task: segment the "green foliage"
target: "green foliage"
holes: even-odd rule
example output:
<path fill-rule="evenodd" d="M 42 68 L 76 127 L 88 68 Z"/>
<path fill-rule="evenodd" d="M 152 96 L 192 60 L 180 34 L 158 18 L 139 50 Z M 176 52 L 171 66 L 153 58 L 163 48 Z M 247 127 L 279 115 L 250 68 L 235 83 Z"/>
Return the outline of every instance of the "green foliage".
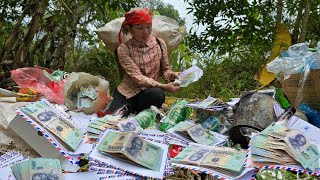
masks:
<path fill-rule="evenodd" d="M 185 25 L 185 19 L 181 17 L 180 17 L 179 13 L 172 5 L 163 3 L 161 0 L 150 0 L 152 1 L 139 0 L 139 2 L 138 2 L 141 7 L 145 7 L 148 8 L 155 13 L 169 17 L 175 20 L 180 24 L 178 25 Z"/>
<path fill-rule="evenodd" d="M 113 92 L 116 88 L 119 83 L 120 83 L 119 73 L 115 57 L 113 53 L 112 53 L 104 47 L 104 45 L 100 42 L 98 47 L 93 48 L 89 50 L 86 52 L 82 52 L 83 54 L 82 60 L 79 63 L 77 71 L 80 72 L 85 72 L 89 73 L 93 75 L 98 75 L 104 77 L 108 82 L 109 80 L 110 88 L 110 92 Z M 70 66 L 65 68 L 70 72 L 72 71 L 72 67 Z"/>
<path fill-rule="evenodd" d="M 208 52 L 218 52 L 223 55 L 224 54 L 232 51 L 242 45 L 252 45 L 259 50 L 264 49 L 264 50 L 269 48 L 272 41 L 272 35 L 274 25 L 271 11 L 272 13 L 276 7 L 268 1 L 226 1 L 196 0 L 188 1 L 190 6 L 189 13 L 193 13 L 195 17 L 195 23 L 206 25 L 205 31 L 200 33 L 192 32 L 190 38 L 190 47 L 192 47 L 194 51 L 201 53 Z"/>
<path fill-rule="evenodd" d="M 308 175 L 304 173 L 298 173 L 293 171 L 274 169 L 276 170 L 268 169 L 269 170 L 264 169 L 266 170 L 261 170 L 257 173 L 256 178 L 258 180 L 285 180 L 302 179 L 314 180 L 318 179 L 320 179 L 313 175 Z"/>
<path fill-rule="evenodd" d="M 177 95 L 178 97 L 195 98 L 199 98 L 203 99 L 209 95 L 213 97 L 218 97 L 227 100 L 232 97 L 237 97 L 241 96 L 242 92 L 246 90 L 252 90 L 257 88 L 258 84 L 255 79 L 257 72 L 260 72 L 263 60 L 263 56 L 256 52 L 245 51 L 241 52 L 239 50 L 239 54 L 236 56 L 230 56 L 228 55 L 224 57 L 216 58 L 205 59 L 201 61 L 198 61 L 198 65 L 204 72 L 204 74 L 199 81 L 196 82 L 181 90 Z M 232 52 L 229 54 L 233 54 Z"/>

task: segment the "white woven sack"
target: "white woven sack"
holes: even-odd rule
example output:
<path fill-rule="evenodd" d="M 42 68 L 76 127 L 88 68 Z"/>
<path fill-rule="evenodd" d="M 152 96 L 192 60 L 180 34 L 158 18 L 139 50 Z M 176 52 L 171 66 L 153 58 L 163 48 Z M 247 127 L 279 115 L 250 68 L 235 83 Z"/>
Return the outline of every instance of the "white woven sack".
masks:
<path fill-rule="evenodd" d="M 155 15 L 153 19 L 152 28 L 152 35 L 156 37 L 160 38 L 164 40 L 167 46 L 169 51 L 175 50 L 181 41 L 182 41 L 183 37 L 186 33 L 186 27 L 184 26 L 180 27 L 178 23 L 173 19 L 168 17 L 159 15 Z M 97 29 L 96 32 L 97 33 L 99 38 L 103 41 L 106 47 L 112 52 L 116 51 L 115 50 L 119 45 L 118 37 L 118 33 L 122 24 L 124 20 L 124 17 L 123 17 L 112 20 L 104 26 Z M 129 33 L 125 36 L 122 32 L 121 34 L 121 38 L 122 42 L 126 42 L 128 40 L 132 37 L 130 33 Z"/>

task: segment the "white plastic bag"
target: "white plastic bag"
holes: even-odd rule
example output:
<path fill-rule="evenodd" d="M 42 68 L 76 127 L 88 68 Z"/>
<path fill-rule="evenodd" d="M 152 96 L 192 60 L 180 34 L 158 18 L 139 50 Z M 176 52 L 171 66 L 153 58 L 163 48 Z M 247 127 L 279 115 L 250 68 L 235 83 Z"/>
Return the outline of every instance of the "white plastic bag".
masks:
<path fill-rule="evenodd" d="M 94 86 L 97 92 L 97 96 L 96 100 L 93 101 L 90 107 L 85 107 L 81 108 L 86 115 L 90 115 L 106 107 L 107 103 L 113 98 L 109 95 L 109 82 L 105 80 L 84 72 L 81 72 L 77 73 L 73 73 L 68 77 L 64 87 L 64 98 L 65 104 L 68 108 L 70 110 L 74 110 L 78 107 L 74 104 L 72 100 L 75 93 L 79 92 L 79 85 L 87 83 L 89 83 Z"/>
<path fill-rule="evenodd" d="M 155 15 L 153 19 L 152 26 L 152 35 L 156 37 L 160 38 L 164 40 L 167 46 L 169 51 L 171 51 L 175 49 L 179 44 L 182 40 L 184 35 L 186 34 L 186 30 L 185 26 L 180 27 L 178 23 L 173 19 L 168 17 L 159 15 Z M 102 27 L 97 29 L 96 32 L 97 33 L 99 38 L 103 41 L 106 47 L 112 52 L 114 52 L 117 47 L 119 46 L 118 35 L 121 26 L 124 20 L 124 17 L 123 17 L 112 20 L 104 26 Z M 132 37 L 130 33 L 126 34 L 125 36 L 122 32 L 121 34 L 121 38 L 122 42 L 126 42 L 128 40 Z"/>

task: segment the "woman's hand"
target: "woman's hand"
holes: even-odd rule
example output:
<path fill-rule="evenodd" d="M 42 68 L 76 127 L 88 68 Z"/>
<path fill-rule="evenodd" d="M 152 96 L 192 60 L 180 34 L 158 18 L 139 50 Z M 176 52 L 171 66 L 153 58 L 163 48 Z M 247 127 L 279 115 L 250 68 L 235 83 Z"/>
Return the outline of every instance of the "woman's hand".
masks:
<path fill-rule="evenodd" d="M 175 72 L 171 74 L 170 80 L 174 80 L 178 78 L 178 76 L 182 73 L 180 72 Z"/>
<path fill-rule="evenodd" d="M 164 90 L 165 90 L 171 93 L 177 93 L 180 89 L 180 84 L 175 82 L 169 82 L 171 83 L 165 84 L 165 86 Z"/>

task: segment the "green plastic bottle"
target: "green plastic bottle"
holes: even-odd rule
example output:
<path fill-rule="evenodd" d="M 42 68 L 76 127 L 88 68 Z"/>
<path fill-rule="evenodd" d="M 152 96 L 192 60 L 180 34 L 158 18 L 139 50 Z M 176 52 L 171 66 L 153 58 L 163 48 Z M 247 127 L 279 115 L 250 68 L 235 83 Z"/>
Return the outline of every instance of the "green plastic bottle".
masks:
<path fill-rule="evenodd" d="M 285 95 L 280 88 L 276 88 L 275 90 L 276 94 L 275 92 L 275 98 L 277 102 L 279 102 L 283 109 L 288 109 L 291 105 L 291 104 L 288 100 Z"/>
<path fill-rule="evenodd" d="M 159 129 L 159 130 L 164 132 L 169 129 L 173 127 L 180 122 L 188 119 L 192 111 L 192 108 L 185 106 L 188 102 L 189 101 L 183 100 L 179 101 L 177 101 L 170 109 L 160 126 Z"/>
<path fill-rule="evenodd" d="M 144 129 L 150 126 L 153 126 L 155 122 L 156 113 L 152 110 L 150 109 L 146 109 L 137 114 L 134 118 L 139 124 L 143 129 Z"/>

